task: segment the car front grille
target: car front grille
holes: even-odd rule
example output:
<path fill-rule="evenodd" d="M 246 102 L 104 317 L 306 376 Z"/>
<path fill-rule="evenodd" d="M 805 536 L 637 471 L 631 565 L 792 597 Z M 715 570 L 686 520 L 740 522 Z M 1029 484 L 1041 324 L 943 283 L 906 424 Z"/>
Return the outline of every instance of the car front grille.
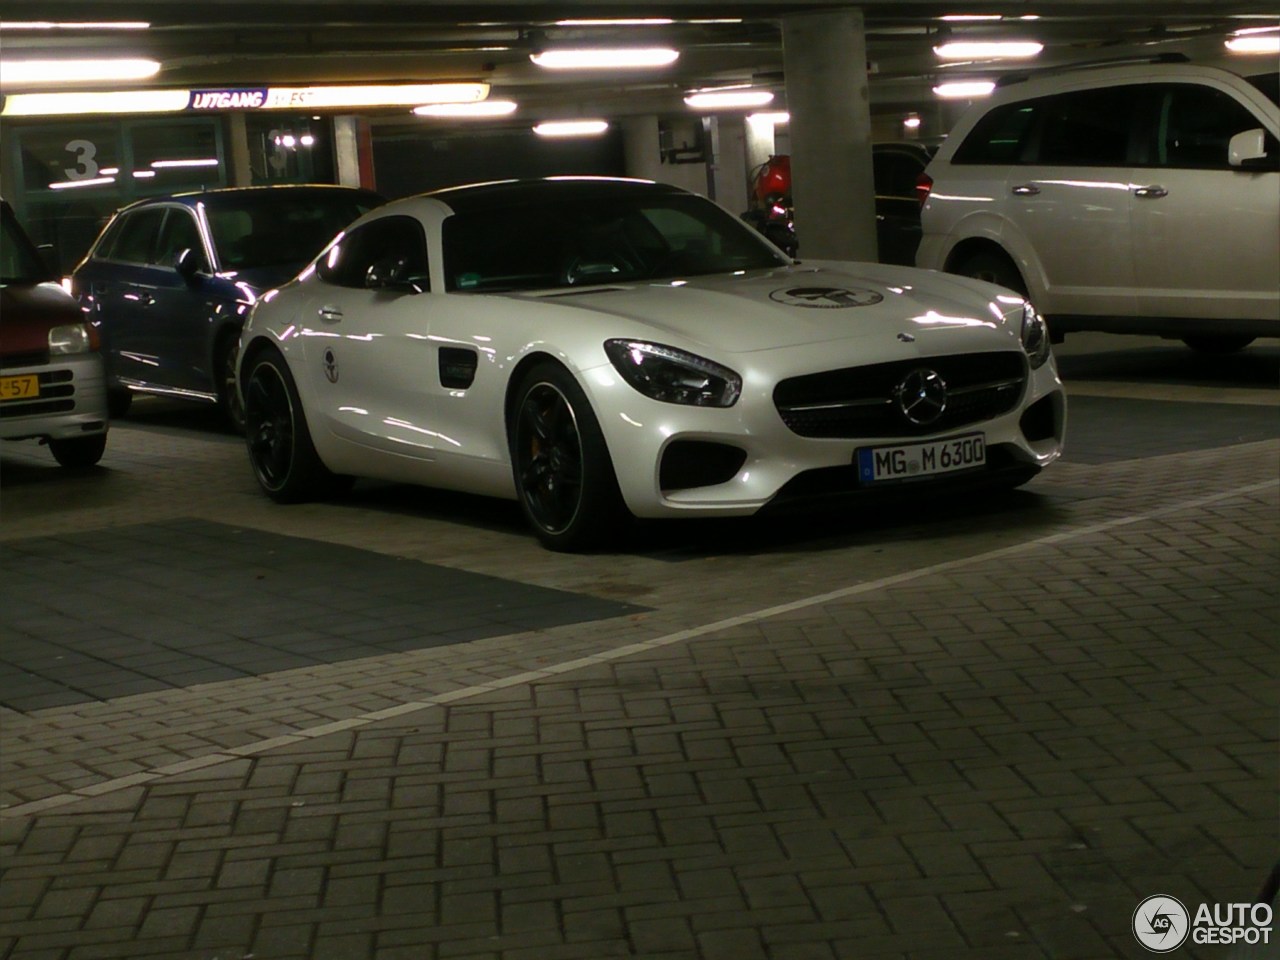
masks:
<path fill-rule="evenodd" d="M 46 349 L 38 351 L 0 356 L 0 369 L 18 368 L 44 366 L 49 363 L 49 353 Z"/>
<path fill-rule="evenodd" d="M 76 407 L 74 378 L 71 370 L 46 370 L 38 374 L 39 384 L 39 395 L 28 399 L 0 401 L 0 419 L 48 414 L 73 411 Z"/>
<path fill-rule="evenodd" d="M 868 438 L 936 434 L 988 420 L 1014 409 L 1023 393 L 1027 374 L 1026 360 L 1021 352 L 1004 351 L 987 353 L 923 358 L 828 371 L 783 380 L 774 389 L 774 403 L 785 424 L 797 435 L 814 438 Z M 895 398 L 894 391 L 911 372 L 921 370 L 934 371 L 946 384 L 946 405 L 940 417 L 925 424 L 915 424 L 906 417 Z"/>

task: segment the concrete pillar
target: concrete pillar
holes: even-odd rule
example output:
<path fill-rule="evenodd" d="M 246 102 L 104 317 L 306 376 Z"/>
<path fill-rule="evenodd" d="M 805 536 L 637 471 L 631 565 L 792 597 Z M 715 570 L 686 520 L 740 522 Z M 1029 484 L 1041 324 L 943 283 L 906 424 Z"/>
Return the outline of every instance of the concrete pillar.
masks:
<path fill-rule="evenodd" d="M 334 149 L 338 184 L 346 186 L 358 187 L 362 185 L 360 158 L 360 143 L 359 118 L 352 116 L 338 116 L 333 119 Z"/>
<path fill-rule="evenodd" d="M 782 21 L 783 55 L 786 76 L 795 221 L 802 259 L 877 260 L 868 78 L 864 21 L 861 9 L 844 9 L 784 17 Z"/>
<path fill-rule="evenodd" d="M 763 164 L 776 153 L 775 125 L 771 119 L 761 119 L 753 120 L 748 118 L 745 123 L 745 162 L 748 178 L 755 169 Z"/>
<path fill-rule="evenodd" d="M 230 155 L 229 186 L 239 187 L 252 185 L 252 172 L 245 114 L 240 112 L 232 112 L 227 114 Z"/>
<path fill-rule="evenodd" d="M 626 118 L 620 121 L 623 137 L 625 165 L 627 176 L 643 179 L 661 180 L 662 163 L 657 116 L 635 116 Z"/>
<path fill-rule="evenodd" d="M 748 208 L 747 180 L 749 169 L 746 158 L 746 122 L 743 116 L 734 115 L 717 118 L 718 134 L 716 141 L 716 152 L 713 162 L 713 174 L 715 185 L 714 197 L 719 204 L 735 214 L 740 214 Z"/>

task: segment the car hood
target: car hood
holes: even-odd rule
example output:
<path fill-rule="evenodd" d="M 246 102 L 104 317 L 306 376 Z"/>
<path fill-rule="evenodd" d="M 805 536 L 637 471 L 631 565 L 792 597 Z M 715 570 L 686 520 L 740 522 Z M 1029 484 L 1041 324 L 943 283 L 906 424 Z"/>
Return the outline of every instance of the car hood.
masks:
<path fill-rule="evenodd" d="M 56 326 L 81 323 L 85 318 L 77 303 L 55 282 L 35 284 L 17 284 L 0 286 L 0 357 L 36 353 L 49 349 L 49 330 Z"/>
<path fill-rule="evenodd" d="M 996 287 L 928 271 L 871 264 L 785 268 L 733 276 L 697 277 L 681 280 L 541 292 L 523 296 L 636 322 L 650 329 L 654 337 L 703 345 L 710 350 L 739 353 L 854 340 L 879 340 L 900 335 L 916 340 L 923 351 L 973 350 L 976 338 L 985 335 L 994 349 L 1008 346 L 1010 329 L 1002 318 L 1015 312 L 1021 299 Z"/>

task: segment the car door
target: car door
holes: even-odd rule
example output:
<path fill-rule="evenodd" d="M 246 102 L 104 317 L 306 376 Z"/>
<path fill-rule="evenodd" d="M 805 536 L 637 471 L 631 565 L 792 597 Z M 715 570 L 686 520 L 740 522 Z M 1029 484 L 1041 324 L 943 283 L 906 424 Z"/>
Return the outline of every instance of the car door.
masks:
<path fill-rule="evenodd" d="M 108 373 L 112 381 L 119 383 L 150 383 L 155 380 L 158 362 L 146 333 L 149 325 L 146 280 L 165 214 L 162 207 L 148 207 L 124 213 L 93 252 L 91 260 L 78 272 L 77 287 L 79 294 L 91 298 L 102 336 Z"/>
<path fill-rule="evenodd" d="M 169 389 L 209 396 L 217 394 L 210 371 L 211 341 L 221 311 L 234 308 L 233 304 L 224 304 L 216 294 L 207 252 L 194 211 L 187 207 L 176 205 L 168 207 L 148 271 L 137 289 L 143 300 L 138 336 L 145 339 L 158 365 L 155 379 Z M 192 250 L 194 272 L 186 277 L 175 268 L 177 257 L 184 250 Z"/>
<path fill-rule="evenodd" d="M 426 243 L 421 224 L 410 216 L 389 216 L 369 222 L 345 235 L 317 265 L 317 279 L 307 305 L 303 371 L 321 427 L 344 442 L 422 461 L 433 460 L 441 444 L 449 442 L 436 431 L 433 415 L 435 375 Z"/>
<path fill-rule="evenodd" d="M 1204 84 L 1172 83 L 1152 86 L 1145 126 L 1151 132 L 1151 164 L 1136 173 L 1131 220 L 1140 312 L 1147 317 L 1274 319 L 1280 316 L 1277 266 L 1280 262 L 1280 172 L 1274 127 L 1266 133 L 1270 169 L 1230 167 L 1227 147 L 1233 134 L 1269 126 L 1248 106 L 1229 91 Z"/>
<path fill-rule="evenodd" d="M 1074 91 L 1046 97 L 1025 106 L 1039 113 L 1026 156 L 1009 170 L 1004 201 L 1007 216 L 1033 249 L 1047 294 L 1042 310 L 1058 314 L 1131 314 L 1135 308 L 1134 280 L 1130 249 L 1129 190 L 1132 115 L 1136 108 L 1134 88 L 1123 86 Z"/>

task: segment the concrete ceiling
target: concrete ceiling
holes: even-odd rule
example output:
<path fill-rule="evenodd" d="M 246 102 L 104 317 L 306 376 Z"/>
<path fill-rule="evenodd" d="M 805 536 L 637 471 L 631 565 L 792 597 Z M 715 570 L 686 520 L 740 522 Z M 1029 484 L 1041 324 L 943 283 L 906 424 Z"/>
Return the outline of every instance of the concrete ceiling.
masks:
<path fill-rule="evenodd" d="M 164 64 L 151 86 L 195 87 L 368 81 L 470 79 L 489 81 L 493 96 L 519 101 L 521 118 L 686 112 L 681 99 L 687 89 L 748 81 L 772 87 L 786 107 L 780 19 L 838 5 L 786 0 L 609 3 L 435 2 L 283 0 L 263 4 L 204 0 L 197 4 L 159 0 L 80 2 L 0 0 L 0 20 L 148 20 L 148 31 L 55 30 L 51 31 L 5 30 L 0 37 L 3 58 L 117 54 L 146 55 Z M 873 111 L 926 106 L 936 81 L 1027 69 L 1026 62 L 943 65 L 931 50 L 942 39 L 1036 39 L 1047 46 L 1034 65 L 1180 51 L 1200 61 L 1224 61 L 1223 41 L 1233 29 L 1280 23 L 1280 2 L 1250 0 L 954 0 L 881 0 L 861 5 L 866 17 Z M 531 50 L 558 44 L 632 45 L 665 44 L 681 50 L 679 62 L 665 69 L 564 75 L 545 71 L 528 62 Z M 558 26 L 560 19 L 671 18 L 675 23 L 649 26 Z M 1000 14 L 999 21 L 946 22 L 947 14 Z M 374 117 L 380 123 L 420 122 L 401 109 Z M 1254 58 L 1247 69 L 1275 67 L 1275 58 Z"/>

